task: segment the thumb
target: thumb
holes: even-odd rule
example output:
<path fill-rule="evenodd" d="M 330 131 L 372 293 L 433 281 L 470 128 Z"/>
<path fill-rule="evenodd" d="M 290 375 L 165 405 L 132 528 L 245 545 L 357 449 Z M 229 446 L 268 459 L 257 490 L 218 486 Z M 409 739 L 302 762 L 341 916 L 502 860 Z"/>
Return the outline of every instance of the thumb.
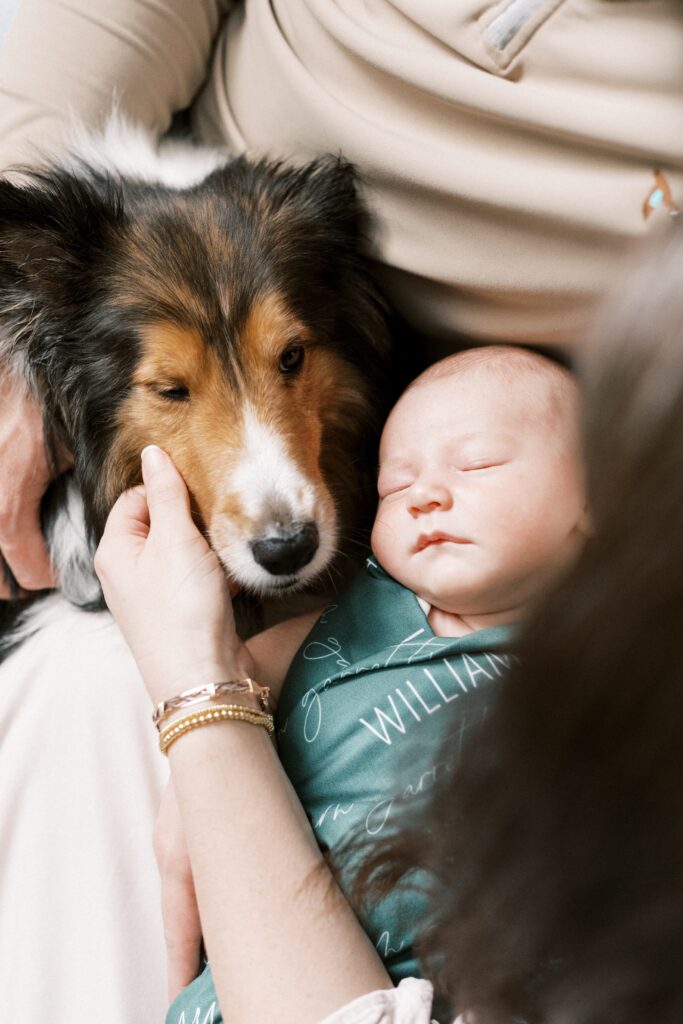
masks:
<path fill-rule="evenodd" d="M 171 533 L 175 539 L 197 532 L 191 517 L 189 493 L 182 478 L 169 456 L 156 445 L 149 445 L 142 452 L 142 472 L 150 518 L 150 528 L 156 532 Z"/>

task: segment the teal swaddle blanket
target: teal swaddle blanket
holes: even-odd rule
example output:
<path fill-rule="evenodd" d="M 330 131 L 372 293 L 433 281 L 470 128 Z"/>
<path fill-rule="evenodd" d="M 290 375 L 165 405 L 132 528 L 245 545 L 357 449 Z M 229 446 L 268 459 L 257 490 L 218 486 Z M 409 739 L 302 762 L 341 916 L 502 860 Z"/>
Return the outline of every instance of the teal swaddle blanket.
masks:
<path fill-rule="evenodd" d="M 514 631 L 508 627 L 493 627 L 458 638 L 436 637 L 416 596 L 393 579 L 371 558 L 364 572 L 324 611 L 295 656 L 285 681 L 276 716 L 278 752 L 324 851 L 334 852 L 352 836 L 361 840 L 352 856 L 359 856 L 398 822 L 405 802 L 426 794 L 442 774 L 454 768 L 468 730 L 484 716 L 495 686 L 509 664 Z M 360 917 L 396 985 L 404 977 L 421 975 L 413 945 L 424 915 L 423 896 L 413 889 L 400 889 Z M 166 1024 L 218 1024 L 221 1019 L 209 967 L 179 996 L 169 1011 Z M 343 870 L 340 884 L 353 883 L 353 871 Z"/>

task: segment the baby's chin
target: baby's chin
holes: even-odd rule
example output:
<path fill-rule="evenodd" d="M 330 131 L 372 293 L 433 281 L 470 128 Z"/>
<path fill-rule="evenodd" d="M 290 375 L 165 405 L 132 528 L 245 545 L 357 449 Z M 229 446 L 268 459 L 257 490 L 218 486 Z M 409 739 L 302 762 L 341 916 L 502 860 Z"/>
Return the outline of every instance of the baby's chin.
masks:
<path fill-rule="evenodd" d="M 457 573 L 457 584 L 454 580 L 454 566 L 441 563 L 428 566 L 423 564 L 417 571 L 400 573 L 394 577 L 432 607 L 448 614 L 486 613 L 490 603 L 486 586 L 478 585 L 478 581 L 473 580 L 468 584 L 463 571 Z"/>
<path fill-rule="evenodd" d="M 475 587 L 471 588 L 456 588 L 442 589 L 437 587 L 415 586 L 414 580 L 412 585 L 407 582 L 403 584 L 413 591 L 420 600 L 429 605 L 433 609 L 445 615 L 468 618 L 487 618 L 496 614 L 500 607 L 500 602 L 484 589 L 479 590 Z"/>

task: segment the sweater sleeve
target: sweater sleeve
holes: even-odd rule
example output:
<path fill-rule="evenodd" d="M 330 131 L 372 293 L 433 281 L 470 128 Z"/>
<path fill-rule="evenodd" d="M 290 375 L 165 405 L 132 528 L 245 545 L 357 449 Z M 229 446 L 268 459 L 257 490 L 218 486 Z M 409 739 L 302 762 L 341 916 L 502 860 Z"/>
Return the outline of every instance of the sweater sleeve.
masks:
<path fill-rule="evenodd" d="M 321 1024 L 430 1024 L 433 991 L 430 982 L 413 978 L 409 978 L 402 981 L 397 988 L 369 993 L 344 1006 L 325 1019 Z"/>
<path fill-rule="evenodd" d="M 222 20 L 235 0 L 116 0 L 23 0 L 0 52 L 0 169 L 34 162 L 40 149 L 57 146 L 66 134 L 72 113 L 89 126 L 97 127 L 110 112 L 115 99 L 121 111 L 159 135 L 168 129 L 173 113 L 188 106 L 205 79 L 214 43 Z"/>

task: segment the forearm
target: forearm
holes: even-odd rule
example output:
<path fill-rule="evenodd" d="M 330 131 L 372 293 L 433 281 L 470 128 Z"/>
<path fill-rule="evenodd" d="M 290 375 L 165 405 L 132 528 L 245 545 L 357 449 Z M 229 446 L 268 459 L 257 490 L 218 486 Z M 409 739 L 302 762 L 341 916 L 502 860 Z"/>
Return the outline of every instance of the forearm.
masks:
<path fill-rule="evenodd" d="M 264 729 L 234 722 L 200 729 L 181 738 L 169 751 L 173 780 L 187 837 L 204 935 L 224 1019 L 248 1020 L 253 1024 L 316 1024 L 335 1009 L 365 993 L 392 985 L 378 956 L 340 892 L 332 882 L 309 825 Z"/>
<path fill-rule="evenodd" d="M 111 110 L 115 94 L 121 111 L 159 135 L 168 129 L 173 112 L 188 106 L 205 77 L 215 35 L 231 0 L 168 0 L 153 4 L 139 0 L 23 0 L 0 54 L 0 169 L 36 161 L 39 149 L 54 147 L 64 140 L 72 112 L 90 126 L 98 126 Z"/>
<path fill-rule="evenodd" d="M 333 888 L 311 830 L 284 773 L 266 730 L 243 721 L 210 724 L 176 738 L 169 751 L 172 775 L 192 867 L 203 930 L 225 1019 L 261 1024 L 317 1024 L 332 1011 L 360 995 L 391 985 L 380 959 L 341 895 Z M 153 704 L 171 698 L 192 659 L 197 664 L 198 679 L 228 679 L 243 675 L 250 657 L 236 635 L 223 567 L 193 523 L 189 492 L 169 457 L 150 445 L 141 456 L 144 491 L 135 488 L 121 495 L 110 513 L 94 563 L 108 604 L 134 656 Z"/>
<path fill-rule="evenodd" d="M 252 637 L 245 643 L 254 663 L 254 676 L 257 681 L 270 687 L 271 692 L 271 704 L 274 709 L 277 705 L 283 682 L 295 654 L 321 613 L 322 608 L 282 622 Z"/>

